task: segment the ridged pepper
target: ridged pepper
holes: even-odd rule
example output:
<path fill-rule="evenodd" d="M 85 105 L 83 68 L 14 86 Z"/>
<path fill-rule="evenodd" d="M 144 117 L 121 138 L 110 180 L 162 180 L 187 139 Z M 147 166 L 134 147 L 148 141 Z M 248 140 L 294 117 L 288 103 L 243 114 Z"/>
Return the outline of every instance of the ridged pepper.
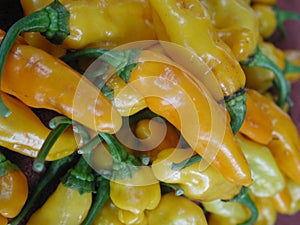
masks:
<path fill-rule="evenodd" d="M 151 210 L 157 207 L 161 199 L 161 191 L 159 183 L 154 177 L 150 167 L 144 166 L 138 169 L 131 177 L 122 179 L 118 179 L 110 180 L 110 197 L 112 201 L 119 209 L 118 213 L 118 217 L 121 222 L 125 224 L 136 224 L 140 223 L 144 220 L 145 216 L 145 210 Z"/>
<path fill-rule="evenodd" d="M 247 59 L 251 55 L 255 52 L 256 48 L 259 38 L 258 21 L 254 12 L 250 5 L 249 5 L 242 0 L 227 0 L 221 2 L 217 0 L 200 0 L 207 8 L 211 18 L 213 24 L 216 28 L 219 36 L 232 50 L 237 60 L 241 62 Z"/>
<path fill-rule="evenodd" d="M 253 195 L 257 197 L 269 197 L 284 189 L 286 184 L 285 179 L 278 167 L 274 158 L 269 149 L 264 145 L 255 142 L 248 139 L 244 137 L 240 134 L 237 134 L 237 138 L 240 145 L 244 154 L 249 164 L 251 171 L 253 182 L 249 187 Z"/>
<path fill-rule="evenodd" d="M 259 22 L 259 27 L 258 25 L 260 35 L 265 39 L 269 38 L 275 31 L 277 27 L 277 25 L 276 14 L 271 5 L 264 4 L 260 3 L 254 3 L 254 4 L 250 6 L 252 7 L 257 17 Z"/>
<path fill-rule="evenodd" d="M 150 225 L 155 225 L 159 224 L 164 225 L 208 225 L 203 211 L 200 206 L 188 199 L 182 196 L 177 196 L 171 192 L 163 195 L 159 204 L 155 209 L 151 210 L 147 210 L 146 215 L 147 215 L 148 223 Z"/>
<path fill-rule="evenodd" d="M 295 49 L 294 50 L 290 49 L 291 50 L 283 50 L 284 52 L 285 57 L 286 61 L 284 72 L 284 75 L 287 80 L 292 83 L 293 83 L 299 80 L 300 76 L 300 51 Z"/>
<path fill-rule="evenodd" d="M 138 0 L 139 1 L 117 0 L 111 0 L 107 1 L 101 0 L 61 0 L 60 2 L 64 5 L 66 9 L 70 14 L 69 23 L 70 33 L 61 46 L 68 49 L 79 49 L 87 47 L 114 47 L 129 42 L 141 40 L 152 40 L 156 38 L 152 23 L 151 12 L 148 1 Z M 33 1 L 35 0 L 21 0 L 22 7 L 25 15 L 29 15 L 31 13 L 44 7 L 52 2 L 54 0 Z M 24 37 L 30 44 L 30 37 Z M 91 24 L 91 20 L 99 22 Z"/>
<path fill-rule="evenodd" d="M 250 67 L 243 65 L 243 69 L 245 72 L 247 78 L 246 81 L 246 86 L 249 88 L 254 89 L 260 92 L 260 93 L 264 93 L 268 90 L 273 86 L 273 81 L 275 77 L 274 73 L 270 70 L 265 68 L 259 67 L 258 66 Z M 283 70 L 285 66 L 285 57 L 283 51 L 276 47 L 273 43 L 265 41 L 261 41 L 258 45 L 260 49 L 263 53 L 265 55 L 277 65 L 280 70 Z"/>
<path fill-rule="evenodd" d="M 15 96 L 29 106 L 34 107 L 50 109 L 62 114 L 78 122 L 83 124 L 92 129 L 105 132 L 112 133 L 116 132 L 121 127 L 121 117 L 118 112 L 114 109 L 110 101 L 102 94 L 100 90 L 79 73 L 74 70 L 59 59 L 43 51 L 32 46 L 20 44 L 16 43 L 11 50 L 6 61 L 2 77 L 1 86 L 2 91 Z"/>
<path fill-rule="evenodd" d="M 0 145 L 7 148 L 11 150 L 30 157 L 36 157 L 47 137 L 50 133 L 50 129 L 47 128 L 37 116 L 29 107 L 19 100 L 8 95 L 6 93 L 0 92 L 1 95 L 4 102 L 10 109 L 12 113 L 8 118 L 4 118 L 0 117 L 0 122 L 3 132 L 0 138 Z M 71 154 L 78 149 L 79 137 L 75 135 L 72 129 L 69 129 L 62 134 L 57 140 L 50 150 L 45 160 L 55 160 Z"/>
<path fill-rule="evenodd" d="M 223 199 L 228 200 L 232 198 L 240 192 L 242 186 L 230 182 L 225 179 L 218 170 L 211 166 L 207 167 L 205 170 L 201 171 L 199 167 L 199 163 L 194 163 L 191 165 L 187 165 L 180 169 L 173 169 L 174 164 L 177 164 L 189 159 L 193 154 L 193 149 L 182 149 L 170 148 L 161 151 L 158 155 L 157 159 L 153 161 L 152 165 L 152 169 L 154 174 L 157 179 L 165 183 L 178 184 L 184 190 L 184 195 L 190 199 L 194 200 L 203 201 L 210 201 L 218 199 Z"/>
<path fill-rule="evenodd" d="M 40 224 L 42 220 L 42 223 L 48 225 L 58 224 L 73 225 L 80 225 L 85 218 L 91 206 L 92 202 L 92 193 L 94 190 L 94 177 L 91 172 L 91 167 L 86 163 L 85 159 L 81 157 L 75 167 L 70 169 L 59 184 L 55 190 L 43 204 L 38 210 L 33 213 L 27 223 L 29 225 Z"/>
<path fill-rule="evenodd" d="M 208 11 L 201 2 L 196 0 L 188 1 L 162 0 L 149 0 L 153 9 L 153 19 L 157 34 L 160 40 L 173 42 L 192 51 L 194 55 L 188 60 L 193 61 L 194 66 L 198 63 L 196 58 L 199 57 L 201 61 L 207 65 L 208 71 L 212 71 L 226 100 L 226 105 L 231 117 L 231 124 L 235 134 L 241 125 L 246 111 L 245 104 L 245 96 L 242 89 L 245 87 L 245 75 L 238 61 L 229 46 L 224 43 L 218 35 L 216 28 L 213 26 L 211 18 Z"/>
<path fill-rule="evenodd" d="M 270 118 L 268 117 L 251 97 L 252 96 L 247 96 L 246 103 L 247 110 L 246 112 L 245 119 L 239 131 L 241 133 L 245 135 L 249 138 L 261 144 L 267 145 L 271 140 L 272 138 L 272 126 Z"/>
<path fill-rule="evenodd" d="M 295 125 L 289 115 L 276 105 L 273 100 L 260 94 L 257 91 L 249 89 L 246 93 L 249 95 L 256 101 L 263 111 L 268 115 L 272 122 L 272 129 L 273 137 L 272 141 L 268 145 L 268 147 L 271 151 L 280 170 L 285 174 L 296 182 L 300 184 L 300 153 L 299 151 L 300 147 L 300 143 L 298 131 Z"/>
<path fill-rule="evenodd" d="M 272 225 L 276 223 L 277 217 L 277 213 L 276 208 L 275 208 L 273 203 L 270 198 L 263 198 L 251 196 L 251 197 L 253 200 L 258 209 L 258 216 L 257 221 L 253 224 L 256 225 Z"/>
<path fill-rule="evenodd" d="M 7 218 L 12 218 L 16 216 L 20 212 L 26 201 L 28 196 L 28 182 L 27 178 L 17 165 L 13 163 L 9 160 L 0 152 L 0 216 Z M 2 221 L 6 221 L 3 218 Z"/>

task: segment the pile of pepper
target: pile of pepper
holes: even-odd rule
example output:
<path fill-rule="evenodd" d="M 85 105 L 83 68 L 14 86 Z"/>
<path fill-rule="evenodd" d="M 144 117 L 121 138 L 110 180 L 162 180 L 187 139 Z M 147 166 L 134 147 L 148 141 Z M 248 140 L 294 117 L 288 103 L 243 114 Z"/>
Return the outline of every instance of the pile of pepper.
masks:
<path fill-rule="evenodd" d="M 299 20 L 299 15 L 278 9 L 276 0 L 179 0 L 108 0 L 59 0 L 20 0 L 25 15 L 6 31 L 1 30 L 0 61 L 0 125 L 3 132 L 0 136 L 0 145 L 7 150 L 0 152 L 0 225 L 35 224 L 102 225 L 106 224 L 147 225 L 208 225 L 274 225 L 279 214 L 293 215 L 300 211 L 300 135 L 289 113 L 293 103 L 290 97 L 290 86 L 300 78 L 300 52 L 296 50 L 283 51 L 269 39 L 277 32 L 285 38 L 284 23 L 287 19 Z M 29 179 L 19 167 L 5 156 L 6 151 L 11 151 L 33 160 L 32 171 L 41 174 L 38 184 L 29 189 Z M 46 123 L 36 112 L 37 108 L 53 115 Z"/>

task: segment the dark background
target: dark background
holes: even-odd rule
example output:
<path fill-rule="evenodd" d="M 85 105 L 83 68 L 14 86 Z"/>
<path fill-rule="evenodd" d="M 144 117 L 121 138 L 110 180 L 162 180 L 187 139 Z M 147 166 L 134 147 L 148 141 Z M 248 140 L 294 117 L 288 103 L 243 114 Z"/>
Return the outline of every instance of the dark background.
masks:
<path fill-rule="evenodd" d="M 281 39 L 278 35 L 274 35 L 271 40 L 279 47 L 283 49 L 296 49 L 300 50 L 300 22 L 294 21 L 287 21 L 284 23 L 287 32 L 287 36 L 285 39 Z M 6 30 L 15 21 L 22 16 L 22 10 L 19 4 L 19 0 L 0 0 L 0 28 Z M 291 96 L 294 103 L 294 106 L 291 111 L 292 118 L 296 124 L 299 131 L 300 131 L 300 104 L 299 100 L 300 92 L 300 80 L 292 86 Z M 278 0 L 278 4 L 279 8 L 286 10 L 292 11 L 300 14 L 300 0 Z M 291 216 L 279 215 L 276 225 L 295 225 L 300 224 L 300 212 L 295 215 Z M 12 154 L 10 157 L 11 160 L 21 165 L 21 169 L 25 171 L 30 171 L 32 163 L 28 158 Z M 37 181 L 37 174 L 33 173 L 26 172 L 26 174 L 32 182 L 30 184 L 29 188 L 35 185 Z"/>

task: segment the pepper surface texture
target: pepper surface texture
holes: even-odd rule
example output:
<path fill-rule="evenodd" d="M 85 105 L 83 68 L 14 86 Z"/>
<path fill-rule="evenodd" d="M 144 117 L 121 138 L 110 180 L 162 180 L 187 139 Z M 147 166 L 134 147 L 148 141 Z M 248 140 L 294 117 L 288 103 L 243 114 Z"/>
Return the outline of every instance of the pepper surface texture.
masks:
<path fill-rule="evenodd" d="M 50 132 L 50 129 L 48 129 L 30 108 L 22 102 L 17 99 L 12 97 L 5 93 L 1 92 L 2 97 L 4 102 L 10 109 L 13 113 L 8 118 L 4 118 L 0 117 L 0 125 L 3 131 L 0 137 L 0 145 L 7 148 L 11 150 L 30 157 L 36 157 L 43 144 L 47 137 Z M 78 143 L 79 139 L 77 139 L 72 129 L 69 129 L 60 136 L 52 147 L 46 159 L 51 161 L 59 159 L 71 154 L 78 149 Z"/>
<path fill-rule="evenodd" d="M 28 182 L 27 178 L 24 173 L 20 170 L 18 166 L 6 159 L 6 158 L 0 151 L 0 217 L 6 217 L 1 220 L 5 223 L 5 218 L 12 218 L 18 215 L 25 203 L 27 199 L 28 195 Z"/>
<path fill-rule="evenodd" d="M 199 81 L 197 82 L 180 69 L 173 66 L 155 61 L 148 61 L 149 58 L 155 59 L 157 57 L 154 52 L 143 50 L 140 56 L 139 62 L 130 74 L 129 84 L 133 86 L 137 91 L 143 95 L 150 110 L 166 119 L 180 131 L 182 135 L 191 147 L 206 160 L 219 170 L 225 178 L 232 182 L 248 186 L 251 184 L 251 176 L 249 167 L 244 156 L 233 135 L 229 122 L 226 118 L 228 117 L 227 113 L 211 96 L 207 96 L 199 86 Z M 211 141 L 210 133 L 211 135 L 213 113 L 219 112 L 225 117 L 226 121 L 221 121 L 220 124 L 224 123 L 224 133 L 221 140 L 217 140 Z M 216 151 L 216 155 L 209 154 L 205 154 L 207 145 L 211 143 Z M 215 135 L 217 135 L 218 130 L 215 130 Z M 176 104 L 174 104 L 174 98 L 176 98 Z M 214 119 L 221 119 L 215 116 Z M 194 119 L 193 123 L 189 122 Z M 192 109 L 187 111 L 187 108 Z"/>
<path fill-rule="evenodd" d="M 49 54 L 42 50 L 29 45 L 25 45 L 16 43 L 13 47 L 9 54 L 4 68 L 1 86 L 1 90 L 7 93 L 15 96 L 29 106 L 33 107 L 51 109 L 95 130 L 110 133 L 116 132 L 120 127 L 122 123 L 120 114 L 113 107 L 109 99 L 104 96 L 100 90 L 79 73 L 57 58 Z"/>
<path fill-rule="evenodd" d="M 152 40 L 157 38 L 153 27 L 150 7 L 148 1 L 140 0 L 136 1 L 126 0 L 78 0 L 60 0 L 70 14 L 69 24 L 70 28 L 70 34 L 64 41 L 61 47 L 68 49 L 79 49 L 89 47 L 100 47 L 111 48 L 126 43 L 141 40 Z M 21 0 L 22 7 L 24 11 L 25 15 L 27 15 L 51 3 L 54 0 L 44 0 L 40 1 L 26 0 Z M 30 44 L 30 36 L 25 36 L 25 38 Z"/>

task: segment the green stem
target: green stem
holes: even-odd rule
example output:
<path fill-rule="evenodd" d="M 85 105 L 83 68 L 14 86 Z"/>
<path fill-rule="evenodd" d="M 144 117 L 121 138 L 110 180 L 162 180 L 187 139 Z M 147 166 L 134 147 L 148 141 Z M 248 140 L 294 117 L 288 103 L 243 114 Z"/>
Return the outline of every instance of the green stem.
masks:
<path fill-rule="evenodd" d="M 233 134 L 236 134 L 239 130 L 242 125 L 243 124 L 246 113 L 246 100 L 247 96 L 244 89 L 241 89 L 233 95 L 227 98 L 225 98 L 226 108 L 228 111 L 230 115 L 230 123 Z"/>
<path fill-rule="evenodd" d="M 102 137 L 96 136 L 93 138 L 82 146 L 82 147 L 79 148 L 77 152 L 79 153 L 77 154 L 87 154 L 91 153 L 91 152 L 94 148 L 96 146 L 101 143 L 103 139 L 101 138 Z"/>
<path fill-rule="evenodd" d="M 197 154 L 193 156 L 192 157 L 182 161 L 178 163 L 172 163 L 171 168 L 172 170 L 176 170 L 177 171 L 185 168 L 192 165 L 193 164 L 197 162 L 200 162 L 202 159 L 203 158 L 199 155 Z"/>
<path fill-rule="evenodd" d="M 61 3 L 57 0 L 56 0 L 51 4 L 38 11 L 36 11 L 22 18 L 12 25 L 7 32 L 1 43 L 0 48 L 0 81 L 1 79 L 4 67 L 8 54 L 16 39 L 18 35 L 27 32 L 36 32 L 38 31 L 45 35 L 47 39 L 57 44 L 61 44 L 65 38 L 69 35 L 69 13 Z M 0 95 L 0 113 L 2 117 L 7 117 L 11 113 L 9 109 L 5 106 Z"/>
<path fill-rule="evenodd" d="M 283 108 L 288 101 L 289 96 L 290 92 L 290 87 L 288 83 L 285 78 L 283 73 L 278 66 L 257 47 L 255 54 L 250 59 L 245 62 L 241 63 L 243 64 L 250 67 L 256 67 L 254 66 L 260 67 L 271 70 L 274 74 L 275 76 L 275 83 L 278 90 L 278 97 L 276 101 L 277 105 L 282 108 Z"/>
<path fill-rule="evenodd" d="M 250 197 L 248 193 L 248 188 L 244 187 L 241 190 L 241 191 L 237 196 L 230 200 L 228 201 L 232 202 L 236 202 L 240 203 L 244 205 L 249 209 L 251 213 L 251 217 L 246 221 L 238 225 L 253 225 L 256 221 L 258 217 L 258 210 L 255 204 Z"/>
<path fill-rule="evenodd" d="M 3 176 L 5 176 L 9 171 L 18 170 L 19 170 L 19 167 L 15 164 L 11 162 L 12 161 L 6 159 L 5 155 L 0 152 L 0 177 Z"/>
<path fill-rule="evenodd" d="M 106 179 L 100 176 L 97 179 L 98 187 L 97 189 L 97 193 L 92 206 L 91 207 L 87 216 L 81 225 L 91 225 L 99 212 L 103 207 L 107 201 L 110 197 L 110 187 L 109 180 Z"/>
<path fill-rule="evenodd" d="M 286 59 L 285 62 L 285 67 L 283 72 L 284 74 L 291 73 L 300 73 L 300 66 L 294 64 L 290 62 L 290 61 Z"/>
<path fill-rule="evenodd" d="M 168 189 L 170 189 L 175 192 L 175 195 L 178 196 L 184 195 L 184 191 L 180 185 L 178 184 L 174 184 L 162 182 L 160 182 L 160 186 L 161 185 L 163 190 L 167 188 Z M 169 192 L 168 190 L 167 192 Z"/>
<path fill-rule="evenodd" d="M 284 22 L 287 20 L 293 20 L 300 21 L 300 15 L 296 13 L 288 11 L 285 11 L 278 8 L 278 6 L 274 6 L 273 9 L 276 14 L 277 26 L 277 28 L 281 35 L 285 38 L 286 36 L 286 32 L 284 26 Z"/>
<path fill-rule="evenodd" d="M 9 223 L 9 225 L 18 225 L 21 221 L 28 213 L 33 206 L 39 201 L 41 196 L 48 186 L 54 181 L 59 179 L 61 175 L 65 173 L 67 169 L 71 165 L 75 158 L 75 154 L 73 154 L 58 160 L 51 162 L 51 163 L 47 169 L 46 173 L 45 173 L 32 194 L 22 209 L 18 216 L 12 219 Z"/>
<path fill-rule="evenodd" d="M 62 123 L 57 126 L 52 130 L 51 131 L 45 140 L 41 148 L 38 153 L 38 154 L 33 163 L 33 169 L 38 172 L 41 172 L 44 168 L 44 164 L 46 160 L 46 158 L 52 147 L 60 136 L 65 132 L 70 125 L 71 124 L 66 123 Z"/>
<path fill-rule="evenodd" d="M 69 188 L 73 188 L 77 190 L 81 194 L 85 193 L 92 192 L 95 190 L 94 179 L 95 179 L 93 173 L 92 174 L 92 169 L 83 157 L 80 157 L 80 158 L 76 165 L 72 168 L 68 170 L 67 174 L 63 177 L 62 181 L 61 181 L 63 185 Z"/>

